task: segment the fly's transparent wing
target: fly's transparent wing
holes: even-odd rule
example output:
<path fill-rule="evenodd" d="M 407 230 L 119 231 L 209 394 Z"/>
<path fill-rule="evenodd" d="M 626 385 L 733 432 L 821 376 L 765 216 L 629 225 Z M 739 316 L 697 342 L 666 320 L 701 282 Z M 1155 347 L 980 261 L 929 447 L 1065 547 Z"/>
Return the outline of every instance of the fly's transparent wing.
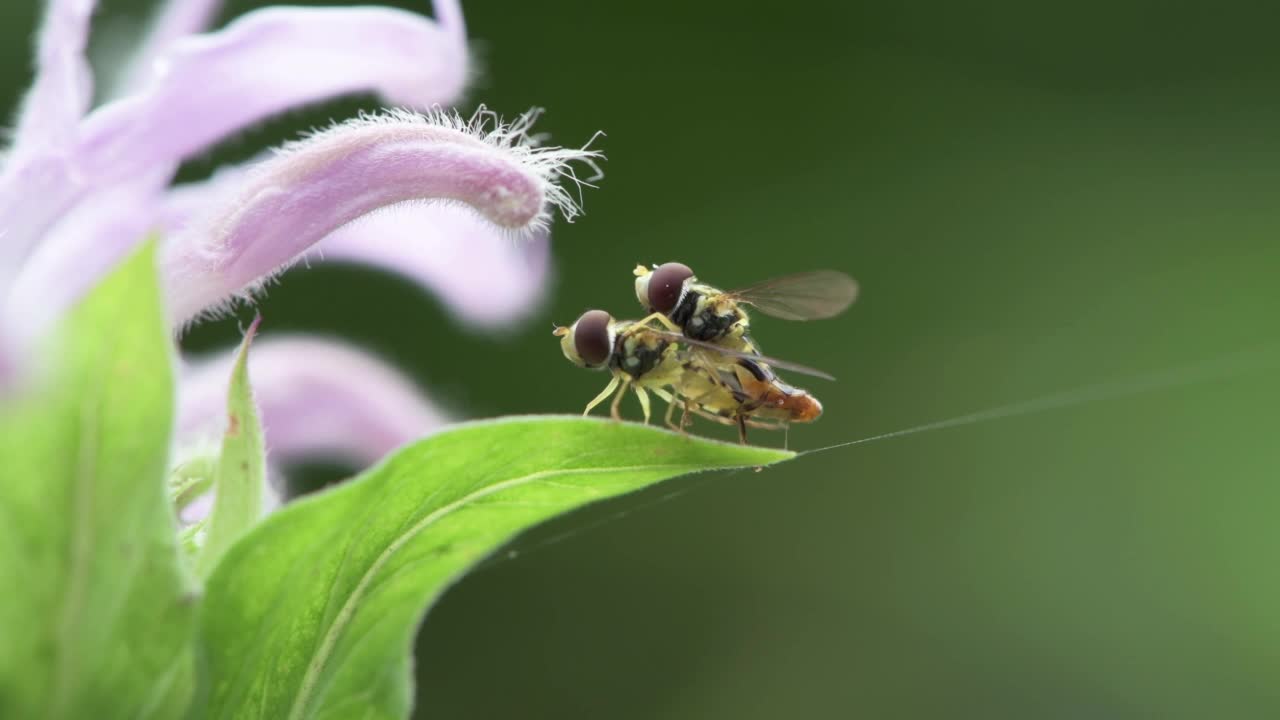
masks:
<path fill-rule="evenodd" d="M 751 305 L 768 315 L 783 319 L 801 321 L 830 318 L 844 311 L 855 301 L 858 291 L 857 281 L 845 273 L 831 270 L 821 270 L 777 277 L 726 293 L 738 301 Z"/>
<path fill-rule="evenodd" d="M 726 357 L 753 360 L 775 368 L 785 369 L 798 373 L 833 381 L 835 380 L 834 376 L 820 370 L 803 365 L 782 360 L 761 354 L 741 352 L 719 346 L 712 343 L 695 340 L 680 334 L 669 332 L 664 330 L 650 329 L 648 331 L 671 341 L 694 347 L 701 348 Z"/>

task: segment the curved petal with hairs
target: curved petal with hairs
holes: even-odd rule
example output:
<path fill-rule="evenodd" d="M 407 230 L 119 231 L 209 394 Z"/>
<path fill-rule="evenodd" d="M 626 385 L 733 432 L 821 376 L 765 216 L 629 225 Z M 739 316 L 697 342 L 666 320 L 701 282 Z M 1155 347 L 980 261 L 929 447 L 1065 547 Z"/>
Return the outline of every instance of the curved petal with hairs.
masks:
<path fill-rule="evenodd" d="M 578 210 L 560 182 L 577 182 L 572 163 L 594 165 L 595 151 L 538 146 L 528 134 L 535 112 L 507 124 L 483 109 L 469 120 L 437 108 L 457 100 L 471 72 L 458 0 L 435 0 L 435 18 L 386 7 L 269 7 L 249 12 L 218 30 L 202 33 L 219 9 L 219 0 L 171 0 L 162 4 L 133 58 L 119 71 L 103 105 L 92 109 L 93 77 L 84 55 L 95 0 L 49 0 L 37 40 L 36 81 L 20 106 L 15 133 L 0 166 L 0 391 L 21 383 L 40 363 L 33 349 L 66 309 L 154 230 L 163 234 L 160 271 L 175 329 L 252 293 L 299 258 L 314 257 L 373 265 L 432 287 L 464 322 L 496 326 L 528 312 L 539 296 L 547 270 L 548 225 L 555 211 L 571 220 Z M 414 383 L 373 356 L 334 339 L 266 336 L 254 345 L 249 368 L 274 461 L 321 453 L 363 464 L 446 421 Z M 169 187 L 179 163 L 252 124 L 292 108 L 356 92 L 374 92 L 394 109 L 335 125 L 246 166 L 230 168 L 201 183 Z M 178 446 L 197 445 L 223 429 L 229 355 L 190 362 L 179 377 Z"/>
<path fill-rule="evenodd" d="M 252 11 L 219 31 L 173 40 L 151 64 L 150 80 L 137 92 L 106 103 L 83 118 L 65 143 L 33 144 L 16 137 L 14 148 L 36 145 L 30 152 L 14 152 L 0 172 L 0 293 L 6 293 L 20 269 L 57 223 L 94 195 L 137 183 L 135 192 L 159 197 L 183 159 L 195 155 L 231 134 L 284 110 L 356 92 L 376 91 L 387 103 L 426 109 L 458 98 L 470 69 L 455 0 L 439 0 L 437 13 L 454 24 L 442 25 L 411 12 L 379 7 L 331 8 L 268 8 Z M 119 260 L 141 239 L 136 235 L 99 237 L 89 248 L 109 265 Z M 75 42 L 67 23 L 49 21 L 42 37 L 56 33 L 53 43 Z M 144 229 L 154 222 L 155 205 L 133 207 Z M 66 13 L 64 5 L 84 4 L 84 0 L 57 0 L 49 6 L 49 17 Z M 42 87 L 44 77 L 67 64 L 41 65 L 35 88 Z M 31 301 L 19 296 L 6 304 L 13 305 Z M 36 117 L 32 125 L 48 124 Z M 48 100 L 38 107 L 56 106 Z"/>

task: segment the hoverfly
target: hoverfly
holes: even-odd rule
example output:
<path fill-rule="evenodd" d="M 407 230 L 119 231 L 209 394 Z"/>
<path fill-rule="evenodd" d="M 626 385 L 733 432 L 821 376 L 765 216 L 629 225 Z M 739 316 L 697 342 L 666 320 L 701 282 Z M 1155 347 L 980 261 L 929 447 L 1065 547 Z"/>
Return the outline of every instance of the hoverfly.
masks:
<path fill-rule="evenodd" d="M 842 272 L 828 270 L 800 273 L 775 278 L 733 291 L 724 291 L 699 282 L 691 269 L 682 263 L 669 262 L 650 270 L 641 265 L 635 268 L 635 292 L 640 303 L 652 313 L 661 313 L 688 338 L 755 355 L 757 348 L 748 336 L 749 318 L 742 305 L 751 305 L 767 315 L 790 320 L 808 320 L 830 318 L 842 312 L 857 298 L 857 282 Z"/>
<path fill-rule="evenodd" d="M 613 375 L 606 388 L 587 404 L 584 415 L 613 395 L 611 417 L 621 419 L 619 405 L 628 388 L 636 393 L 647 424 L 651 418 L 650 392 L 667 402 L 666 425 L 683 431 L 690 413 L 724 424 L 737 425 L 740 439 L 745 445 L 747 428 L 785 429 L 791 422 L 812 422 L 820 416 L 823 408 L 813 396 L 778 379 L 770 365 L 830 379 L 820 371 L 749 352 L 741 352 L 686 337 L 664 317 L 656 314 L 639 321 L 618 321 L 603 310 L 589 310 L 568 327 L 557 327 L 553 333 L 561 339 L 562 352 L 573 364 L 592 369 L 608 369 Z M 671 419 L 677 404 L 684 408 L 678 427 Z"/>

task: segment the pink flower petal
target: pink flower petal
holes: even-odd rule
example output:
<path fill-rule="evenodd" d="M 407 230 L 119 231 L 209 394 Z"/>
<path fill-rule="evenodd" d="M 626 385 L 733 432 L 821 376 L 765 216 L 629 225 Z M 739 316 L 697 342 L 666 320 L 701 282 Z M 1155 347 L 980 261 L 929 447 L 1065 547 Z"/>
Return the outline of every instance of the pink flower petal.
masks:
<path fill-rule="evenodd" d="M 440 112 L 427 117 L 403 112 L 343 124 L 298 143 L 258 167 L 239 187 L 204 219 L 190 224 L 170 241 L 161 263 L 175 321 L 186 322 L 202 311 L 251 290 L 339 228 L 377 210 L 408 201 L 444 200 L 465 203 L 497 227 L 521 233 L 544 228 L 556 206 L 571 220 L 578 210 L 557 180 L 573 171 L 565 164 L 578 159 L 590 163 L 596 152 L 534 147 L 525 134 L 532 118 L 528 115 L 510 127 L 501 124 L 486 133 L 481 129 L 488 116 L 480 115 L 470 123 Z"/>
<path fill-rule="evenodd" d="M 318 243 L 306 257 L 308 264 L 335 261 L 366 265 L 402 276 L 437 294 L 450 312 L 466 323 L 489 327 L 503 327 L 538 310 L 550 271 L 550 237 L 545 230 L 534 232 L 527 242 L 519 242 L 469 209 L 437 204 L 405 204 L 372 214 L 339 229 Z M 220 169 L 210 180 L 176 186 L 169 191 L 161 214 L 165 236 L 180 235 L 201 212 L 233 194 L 236 187 L 245 180 L 252 165 Z"/>
<path fill-rule="evenodd" d="M 91 288 L 118 262 L 128 255 L 156 226 L 159 201 L 153 187 L 168 180 L 168 169 L 161 169 L 147 182 L 125 183 L 99 191 L 79 204 L 47 232 L 42 242 L 35 247 L 11 287 L 7 301 L 0 310 L 0 324 L 8 326 L 17 338 L 31 340 Z"/>
<path fill-rule="evenodd" d="M 338 341 L 306 336 L 259 337 L 249 356 L 249 373 L 265 431 L 269 457 L 275 464 L 306 456 L 321 455 L 347 460 L 363 465 L 370 464 L 403 443 L 423 436 L 447 422 L 409 379 L 367 353 Z M 176 431 L 179 447 L 208 444 L 210 438 L 220 437 L 226 422 L 225 400 L 235 351 L 193 362 L 182 371 Z"/>
<path fill-rule="evenodd" d="M 36 77 L 20 108 L 8 161 L 17 163 L 28 152 L 49 145 L 59 145 L 68 142 L 91 101 L 93 90 L 93 76 L 84 53 L 88 38 L 90 21 L 96 4 L 96 0 L 49 0 L 37 41 Z"/>
<path fill-rule="evenodd" d="M 350 93 L 374 90 L 390 103 L 420 107 L 449 102 L 461 92 L 468 75 L 467 53 L 456 0 L 439 0 L 440 24 L 410 12 L 378 7 L 320 8 L 266 8 L 246 14 L 217 33 L 187 37 L 174 42 L 142 92 L 107 104 L 91 113 L 80 125 L 77 143 L 10 158 L 0 181 L 0 293 L 6 289 L 14 273 L 46 231 L 86 195 L 164 168 L 175 169 L 179 160 L 197 153 L 230 134 L 285 109 Z M 137 238 L 110 238 L 111 242 L 134 243 Z"/>
<path fill-rule="evenodd" d="M 14 337 L 11 330 L 4 324 L 0 322 L 0 404 L 6 401 L 18 388 L 20 380 L 25 376 L 28 362 L 24 352 L 29 348 Z"/>
<path fill-rule="evenodd" d="M 14 215 L 36 220 L 34 226 L 38 228 L 46 217 L 57 218 L 57 212 L 46 212 L 40 187 L 62 191 L 59 181 L 68 178 L 72 143 L 77 127 L 92 98 L 92 73 L 84 54 L 95 0 L 49 0 L 37 41 L 36 76 L 32 87 L 24 98 L 18 112 L 11 146 L 3 157 L 3 170 L 0 174 L 0 305 L 3 303 L 24 259 L 41 236 Z M 36 190 L 31 196 L 23 194 L 29 190 Z"/>
<path fill-rule="evenodd" d="M 150 79 L 158 62 L 172 47 L 174 43 L 184 37 L 202 32 L 212 23 L 222 5 L 222 0 L 166 0 L 154 13 L 140 47 L 129 61 L 115 88 L 115 96 L 132 93 L 141 89 Z"/>
<path fill-rule="evenodd" d="M 406 205 L 380 212 L 340 229 L 315 246 L 322 260 L 364 264 L 401 275 L 438 293 L 451 312 L 464 322 L 489 327 L 504 327 L 537 311 L 542 300 L 549 273 L 550 241 L 546 229 L 537 231 L 524 243 L 500 232 L 476 214 L 445 205 Z"/>
<path fill-rule="evenodd" d="M 84 173 L 97 180 L 132 175 L 139 167 L 187 158 L 234 132 L 284 110 L 344 94 L 375 91 L 391 104 L 423 108 L 456 100 L 469 76 L 465 39 L 451 27 L 442 26 L 416 13 L 381 7 L 310 8 L 306 7 L 267 7 L 245 14 L 218 32 L 179 39 L 155 64 L 150 84 L 138 94 L 110 104 L 89 116 L 84 129 Z"/>

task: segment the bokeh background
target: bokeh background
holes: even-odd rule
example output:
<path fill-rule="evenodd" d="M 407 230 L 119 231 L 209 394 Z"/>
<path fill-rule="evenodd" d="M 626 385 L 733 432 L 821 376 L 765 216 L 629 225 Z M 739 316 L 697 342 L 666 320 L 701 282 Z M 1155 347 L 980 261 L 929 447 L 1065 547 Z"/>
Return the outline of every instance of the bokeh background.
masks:
<path fill-rule="evenodd" d="M 851 271 L 864 287 L 857 307 L 837 320 L 802 325 L 757 318 L 757 333 L 769 352 L 830 370 L 840 381 L 806 383 L 827 406 L 822 422 L 790 433 L 794 449 L 817 448 L 1097 384 L 1137 390 L 1155 379 L 1193 380 L 1117 397 L 1076 396 L 1080 405 L 829 450 L 767 471 L 692 477 L 567 516 L 524 536 L 449 592 L 430 614 L 419 638 L 419 716 L 460 718 L 1097 717 L 1274 717 L 1280 714 L 1280 327 L 1280 48 L 1274 4 L 1123 2 L 798 2 L 767 6 L 735 2 L 472 2 L 464 9 L 485 70 L 470 98 L 510 115 L 536 104 L 550 109 L 540 128 L 567 145 L 606 130 L 607 178 L 586 196 L 587 217 L 555 228 L 556 281 L 546 305 L 508 333 L 478 334 L 454 324 L 433 299 L 399 279 L 329 265 L 290 272 L 263 303 L 267 332 L 293 329 L 339 333 L 388 356 L 461 416 L 578 411 L 604 380 L 566 364 L 548 330 L 594 305 L 636 316 L 630 271 L 636 262 L 686 261 L 706 280 L 732 287 L 781 272 L 826 267 Z M 239 138 L 183 170 L 186 178 L 373 103 L 365 97 L 299 112 Z M 0 87 L 8 112 L 26 80 L 35 4 L 11 2 L 0 8 Z M 108 55 L 148 4 L 139 0 L 107 0 L 94 51 Z M 234 342 L 237 319 L 201 327 L 184 341 L 193 352 Z M 300 483 L 330 481 L 342 471 L 321 465 L 297 469 Z M 231 1 L 221 22 L 255 5 Z"/>

